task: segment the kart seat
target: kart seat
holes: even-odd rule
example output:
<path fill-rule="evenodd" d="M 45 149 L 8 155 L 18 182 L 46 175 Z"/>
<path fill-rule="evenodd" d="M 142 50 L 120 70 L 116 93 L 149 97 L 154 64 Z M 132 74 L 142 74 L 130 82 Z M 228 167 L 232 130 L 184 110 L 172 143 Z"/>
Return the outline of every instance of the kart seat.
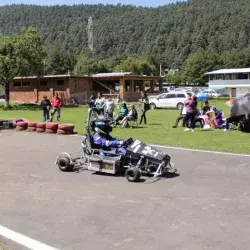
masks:
<path fill-rule="evenodd" d="M 87 152 L 90 156 L 92 153 L 99 153 L 99 148 L 96 148 L 94 144 L 93 143 L 91 136 L 88 132 L 86 135 L 86 138 Z"/>

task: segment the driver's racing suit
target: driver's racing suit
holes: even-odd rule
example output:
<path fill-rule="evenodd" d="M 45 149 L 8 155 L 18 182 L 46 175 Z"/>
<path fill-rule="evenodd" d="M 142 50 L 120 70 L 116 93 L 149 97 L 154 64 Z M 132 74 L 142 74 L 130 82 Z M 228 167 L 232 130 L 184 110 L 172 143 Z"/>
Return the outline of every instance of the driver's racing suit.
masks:
<path fill-rule="evenodd" d="M 117 149 L 117 152 L 120 154 L 124 154 L 126 153 L 126 149 L 122 147 L 121 147 L 124 142 L 125 141 L 115 139 L 108 135 L 109 136 L 104 136 L 98 133 L 94 133 L 92 136 L 93 144 L 100 148 L 106 150 L 107 148 L 112 150 L 113 149 Z"/>

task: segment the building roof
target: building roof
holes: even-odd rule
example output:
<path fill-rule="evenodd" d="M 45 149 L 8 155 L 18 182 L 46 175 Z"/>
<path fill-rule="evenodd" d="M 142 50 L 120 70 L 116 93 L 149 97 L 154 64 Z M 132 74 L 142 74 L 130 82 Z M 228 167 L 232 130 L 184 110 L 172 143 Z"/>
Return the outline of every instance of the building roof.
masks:
<path fill-rule="evenodd" d="M 230 74 L 245 73 L 250 73 L 250 68 L 238 68 L 233 69 L 222 69 L 218 70 L 205 73 L 205 75 L 223 74 Z"/>
<path fill-rule="evenodd" d="M 41 78 L 70 78 L 68 77 L 79 78 L 83 77 L 86 78 L 97 78 L 101 79 L 101 78 L 105 79 L 109 78 L 108 79 L 120 78 L 125 77 L 131 79 L 133 78 L 138 79 L 146 79 L 144 80 L 153 79 L 158 79 L 162 78 L 159 76 L 155 76 L 139 75 L 135 75 L 131 72 L 115 72 L 113 73 L 102 73 L 90 75 L 72 75 L 68 74 L 56 75 L 49 75 L 41 76 Z M 14 80 L 29 79 L 36 79 L 39 77 L 37 76 L 22 76 L 20 77 L 15 77 Z"/>
<path fill-rule="evenodd" d="M 109 76 L 113 77 L 112 76 L 116 77 L 123 76 L 132 75 L 132 72 L 115 72 L 111 73 L 101 73 L 90 75 L 93 77 L 111 77 Z"/>
<path fill-rule="evenodd" d="M 68 75 L 47 75 L 40 77 L 43 78 L 64 78 L 72 76 L 70 75 L 66 74 Z M 37 76 L 22 76 L 20 77 L 14 77 L 14 80 L 23 79 L 35 79 L 39 77 Z"/>
<path fill-rule="evenodd" d="M 240 84 L 234 84 L 230 85 L 224 84 L 225 85 L 210 84 L 209 82 L 209 88 L 213 89 L 217 89 L 232 88 L 243 88 L 247 87 L 250 88 L 250 84 L 244 84 L 246 85 Z"/>

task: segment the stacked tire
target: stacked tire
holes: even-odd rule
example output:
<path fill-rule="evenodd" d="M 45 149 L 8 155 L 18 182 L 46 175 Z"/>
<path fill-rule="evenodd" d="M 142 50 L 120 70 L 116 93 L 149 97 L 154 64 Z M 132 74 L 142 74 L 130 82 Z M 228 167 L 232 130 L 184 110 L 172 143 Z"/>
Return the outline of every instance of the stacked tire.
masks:
<path fill-rule="evenodd" d="M 16 122 L 16 131 L 22 131 L 27 130 L 28 126 L 28 122 L 23 121 L 20 121 Z"/>
<path fill-rule="evenodd" d="M 36 125 L 36 132 L 41 133 L 45 132 L 46 130 L 46 123 L 42 122 L 38 122 Z"/>
<path fill-rule="evenodd" d="M 15 129 L 17 127 L 17 123 L 20 122 L 26 122 L 29 123 L 27 122 L 29 121 L 24 118 L 16 118 L 16 119 L 12 121 L 12 123 Z M 21 123 L 20 125 L 22 126 Z"/>
<path fill-rule="evenodd" d="M 58 127 L 57 134 L 62 135 L 66 135 L 73 134 L 74 132 L 74 125 L 72 124 L 59 124 Z"/>
<path fill-rule="evenodd" d="M 26 129 L 30 132 L 36 132 L 37 127 L 37 123 L 35 122 L 28 122 L 28 129 Z"/>
<path fill-rule="evenodd" d="M 50 123 L 46 123 L 46 128 L 45 132 L 50 134 L 54 134 L 57 133 L 58 127 L 58 123 L 48 122 Z"/>

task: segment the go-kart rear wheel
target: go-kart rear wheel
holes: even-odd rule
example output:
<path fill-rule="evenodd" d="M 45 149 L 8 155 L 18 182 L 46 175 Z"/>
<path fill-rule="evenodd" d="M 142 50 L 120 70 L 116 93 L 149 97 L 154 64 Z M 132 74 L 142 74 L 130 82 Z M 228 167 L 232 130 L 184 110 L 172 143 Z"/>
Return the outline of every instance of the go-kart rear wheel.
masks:
<path fill-rule="evenodd" d="M 139 169 L 135 167 L 131 167 L 127 169 L 125 173 L 125 175 L 126 179 L 130 182 L 136 182 L 140 180 L 141 174 Z"/>
<path fill-rule="evenodd" d="M 66 155 L 61 155 L 58 160 L 57 162 L 58 166 L 61 171 L 66 172 L 73 171 L 74 165 L 71 164 L 71 162 L 70 158 Z"/>

